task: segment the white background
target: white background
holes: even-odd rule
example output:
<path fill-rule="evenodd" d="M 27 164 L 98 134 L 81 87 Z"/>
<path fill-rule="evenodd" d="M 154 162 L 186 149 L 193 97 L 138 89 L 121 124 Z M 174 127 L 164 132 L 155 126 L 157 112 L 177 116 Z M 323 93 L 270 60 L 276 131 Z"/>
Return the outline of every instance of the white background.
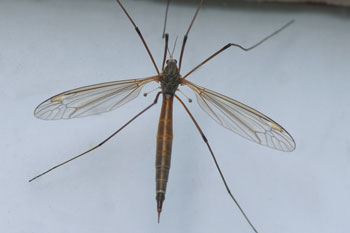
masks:
<path fill-rule="evenodd" d="M 154 92 L 147 98 L 141 97 L 115 111 L 86 118 L 56 121 L 37 120 L 33 115 L 33 110 L 40 102 L 57 93 L 74 88 L 95 83 L 155 75 L 155 71 L 135 31 L 117 4 L 113 0 L 48 1 L 40 0 L 22 1 L 0 0 L 0 103 L 1 107 L 0 122 L 1 151 L 0 164 L 0 220 L 1 232 L 11 233 L 136 232 L 253 232 L 228 196 L 208 151 L 192 122 L 178 102 L 174 104 L 174 134 L 172 167 L 160 225 L 156 221 L 156 211 L 154 173 L 155 144 L 160 104 L 147 112 L 101 148 L 31 183 L 27 180 L 39 173 L 97 144 L 134 115 L 153 101 Z M 350 155 L 349 116 L 350 85 L 349 76 L 350 32 L 349 11 L 321 6 L 234 5 L 210 2 L 204 4 L 190 34 L 184 57 L 183 74 L 228 42 L 233 42 L 248 46 L 272 32 L 291 19 L 297 20 L 292 26 L 257 48 L 247 53 L 235 48 L 230 48 L 189 77 L 191 81 L 234 98 L 255 108 L 274 119 L 289 131 L 296 141 L 297 149 L 291 153 L 275 151 L 246 140 L 221 127 L 198 107 L 193 93 L 187 88 L 181 88 L 195 101 L 189 106 L 209 140 L 233 193 L 260 233 L 329 232 L 346 233 L 349 228 Z M 124 1 L 125 6 L 140 28 L 159 66 L 164 46 L 161 36 L 166 1 Z M 186 3 L 173 3 L 170 8 L 168 29 L 171 47 L 177 34 L 180 42 L 196 9 L 196 2 Z M 175 58 L 179 55 L 181 42 L 177 44 Z M 157 86 L 149 85 L 142 93 Z"/>

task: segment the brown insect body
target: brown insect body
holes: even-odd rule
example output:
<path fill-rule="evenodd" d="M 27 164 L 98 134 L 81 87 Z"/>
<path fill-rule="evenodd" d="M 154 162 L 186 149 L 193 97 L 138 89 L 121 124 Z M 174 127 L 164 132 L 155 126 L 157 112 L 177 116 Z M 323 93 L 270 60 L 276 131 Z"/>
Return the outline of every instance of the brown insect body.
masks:
<path fill-rule="evenodd" d="M 231 192 L 207 139 L 190 111 L 182 100 L 175 94 L 179 85 L 187 85 L 195 94 L 200 107 L 222 126 L 253 142 L 275 149 L 283 151 L 293 151 L 296 145 L 293 138 L 282 126 L 258 111 L 242 103 L 221 94 L 202 87 L 185 79 L 192 73 L 219 54 L 230 47 L 236 47 L 248 51 L 258 46 L 293 23 L 293 20 L 288 23 L 250 47 L 246 47 L 233 43 L 229 43 L 214 53 L 182 77 L 180 74 L 182 59 L 189 32 L 204 0 L 200 1 L 195 14 L 184 37 L 178 64 L 173 57 L 176 41 L 172 54 L 168 49 L 169 36 L 165 30 L 169 1 L 167 1 L 166 15 L 163 33 L 165 40 L 164 56 L 160 72 L 148 47 L 140 31 L 122 4 L 116 0 L 134 27 L 146 49 L 157 73 L 156 75 L 144 78 L 107 82 L 83 87 L 64 92 L 50 98 L 40 104 L 34 111 L 35 116 L 41 119 L 48 120 L 68 119 L 88 116 L 113 110 L 136 98 L 144 86 L 153 81 L 160 83 L 161 89 L 152 103 L 137 114 L 112 134 L 94 147 L 59 164 L 32 178 L 30 182 L 69 162 L 78 158 L 92 151 L 101 146 L 122 130 L 128 125 L 157 103 L 158 97 L 162 94 L 163 98 L 158 128 L 156 154 L 156 196 L 158 216 L 158 223 L 165 196 L 171 162 L 173 131 L 172 119 L 174 97 L 181 103 L 198 130 L 211 155 L 226 189 L 231 198 L 253 230 L 257 231 Z M 169 60 L 165 61 L 169 52 Z"/>
<path fill-rule="evenodd" d="M 166 189 L 168 178 L 171 162 L 172 143 L 173 135 L 172 115 L 173 111 L 173 102 L 174 96 L 179 84 L 181 83 L 181 76 L 178 69 L 176 59 L 170 58 L 167 62 L 167 64 L 163 72 L 160 77 L 161 89 L 162 89 L 163 99 L 159 121 L 157 137 L 156 162 L 155 161 L 156 173 L 156 196 L 158 216 L 158 222 L 162 208 L 162 205 L 165 198 Z"/>

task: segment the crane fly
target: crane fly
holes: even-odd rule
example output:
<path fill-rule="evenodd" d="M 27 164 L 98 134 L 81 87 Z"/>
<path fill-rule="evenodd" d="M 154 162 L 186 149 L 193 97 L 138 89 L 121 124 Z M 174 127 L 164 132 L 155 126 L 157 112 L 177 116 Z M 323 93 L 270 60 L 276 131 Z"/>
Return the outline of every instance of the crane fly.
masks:
<path fill-rule="evenodd" d="M 222 126 L 249 140 L 271 148 L 283 151 L 293 151 L 295 147 L 295 142 L 289 133 L 280 125 L 265 115 L 246 105 L 214 91 L 202 87 L 186 79 L 190 74 L 219 54 L 230 47 L 237 47 L 245 51 L 251 50 L 278 33 L 291 24 L 293 20 L 252 46 L 246 47 L 233 43 L 229 43 L 214 53 L 183 76 L 180 74 L 183 55 L 189 32 L 197 16 L 203 1 L 201 0 L 183 39 L 179 62 L 173 57 L 174 50 L 170 53 L 168 47 L 169 36 L 166 32 L 166 25 L 169 1 L 167 3 L 163 33 L 165 44 L 164 55 L 160 72 L 141 32 L 120 1 L 116 0 L 119 5 L 134 27 L 142 42 L 156 70 L 156 75 L 144 78 L 109 82 L 82 87 L 61 93 L 46 100 L 35 109 L 34 114 L 37 118 L 48 120 L 69 119 L 83 117 L 113 110 L 136 98 L 147 83 L 156 82 L 160 84 L 160 90 L 151 104 L 136 115 L 110 136 L 94 147 L 46 171 L 31 179 L 30 182 L 47 173 L 101 146 L 141 115 L 157 103 L 161 94 L 163 98 L 158 127 L 156 151 L 156 198 L 158 217 L 158 223 L 164 200 L 171 161 L 172 141 L 173 137 L 172 112 L 174 99 L 178 100 L 185 109 L 201 135 L 209 150 L 224 184 L 230 196 L 253 230 L 257 231 L 231 192 L 205 135 L 188 108 L 176 93 L 179 87 L 186 85 L 195 93 L 198 103 L 205 112 Z"/>

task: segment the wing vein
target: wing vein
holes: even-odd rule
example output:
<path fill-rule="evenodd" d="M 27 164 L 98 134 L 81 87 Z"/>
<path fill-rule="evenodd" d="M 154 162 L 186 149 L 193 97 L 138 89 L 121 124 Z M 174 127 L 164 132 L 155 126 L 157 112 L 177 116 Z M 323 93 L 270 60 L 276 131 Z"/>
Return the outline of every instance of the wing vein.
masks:
<path fill-rule="evenodd" d="M 258 111 L 246 105 L 228 97 L 199 86 L 187 80 L 183 80 L 183 85 L 188 85 L 196 94 L 198 103 L 202 108 L 205 111 L 216 121 L 221 125 L 247 139 L 272 148 L 275 149 L 285 151 L 293 151 L 295 148 L 295 142 L 288 132 L 281 126 L 271 119 Z"/>
<path fill-rule="evenodd" d="M 43 102 L 35 109 L 34 114 L 36 117 L 47 120 L 67 119 L 92 115 L 110 111 L 132 100 L 138 96 L 143 86 L 152 81 L 159 81 L 159 77 L 158 75 L 145 78 L 126 80 L 103 83 L 77 88 L 54 96 Z"/>

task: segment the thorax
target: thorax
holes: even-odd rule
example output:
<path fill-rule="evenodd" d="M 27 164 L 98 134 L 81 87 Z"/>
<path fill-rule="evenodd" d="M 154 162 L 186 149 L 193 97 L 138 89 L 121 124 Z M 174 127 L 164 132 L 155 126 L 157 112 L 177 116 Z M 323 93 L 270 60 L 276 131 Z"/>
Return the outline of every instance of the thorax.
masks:
<path fill-rule="evenodd" d="M 179 70 L 177 66 L 176 61 L 175 59 L 169 59 L 167 62 L 167 64 L 162 74 L 160 79 L 161 87 L 163 95 L 170 94 L 170 95 L 174 95 L 178 87 L 181 82 L 181 76 L 179 72 Z"/>

